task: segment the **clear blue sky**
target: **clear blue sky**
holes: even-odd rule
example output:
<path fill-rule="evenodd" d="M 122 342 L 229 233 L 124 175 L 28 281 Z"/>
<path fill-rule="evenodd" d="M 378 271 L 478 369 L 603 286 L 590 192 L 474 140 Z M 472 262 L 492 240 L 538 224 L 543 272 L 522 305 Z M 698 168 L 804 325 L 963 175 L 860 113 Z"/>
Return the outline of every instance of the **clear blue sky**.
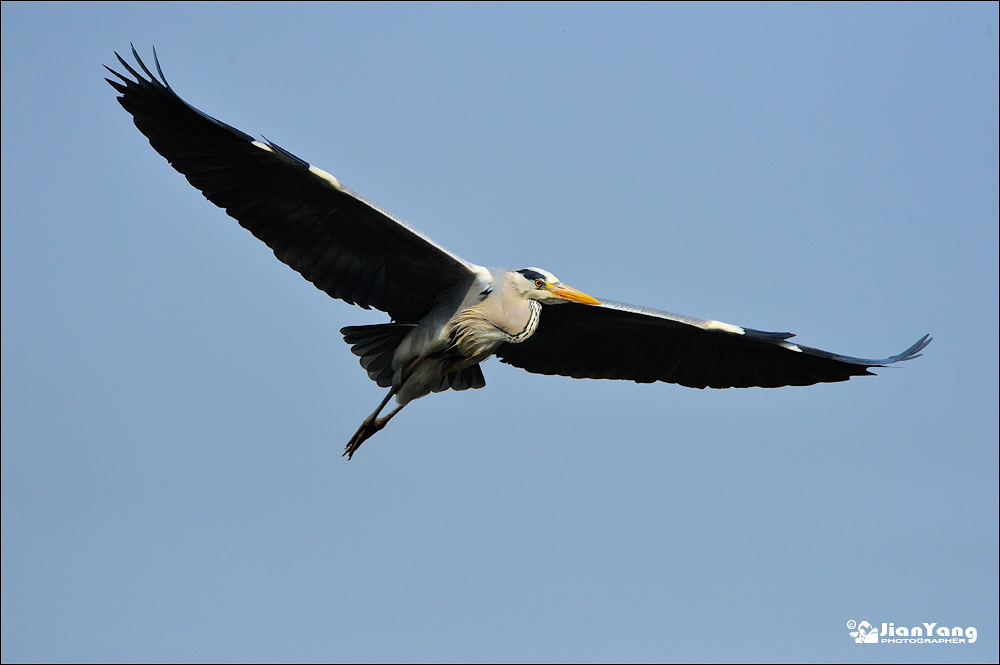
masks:
<path fill-rule="evenodd" d="M 2 4 L 2 660 L 616 661 L 998 661 L 998 4 L 772 5 L 23 4 Z M 147 57 L 155 44 L 168 79 L 187 102 L 249 133 L 276 141 L 468 259 L 483 265 L 542 266 L 587 293 L 760 329 L 794 331 L 803 344 L 863 357 L 885 357 L 930 332 L 936 339 L 919 360 L 842 384 L 774 390 L 713 391 L 535 376 L 490 360 L 485 390 L 435 395 L 414 403 L 348 462 L 340 456 L 346 441 L 383 396 L 339 337 L 340 327 L 386 318 L 331 299 L 304 281 L 173 171 L 137 131 L 102 77 L 131 41 Z M 977 627 L 975 645 L 857 645 L 847 634 L 848 620 Z"/>

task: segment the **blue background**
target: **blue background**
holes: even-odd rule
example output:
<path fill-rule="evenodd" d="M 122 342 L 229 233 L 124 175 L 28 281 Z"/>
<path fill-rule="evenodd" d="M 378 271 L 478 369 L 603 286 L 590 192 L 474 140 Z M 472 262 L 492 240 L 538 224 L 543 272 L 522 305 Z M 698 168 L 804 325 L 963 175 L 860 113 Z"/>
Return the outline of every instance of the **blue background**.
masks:
<path fill-rule="evenodd" d="M 830 5 L 21 4 L 4 2 L 2 14 L 2 660 L 597 661 L 998 661 L 998 4 Z M 102 78 L 132 41 L 149 62 L 154 44 L 168 79 L 187 102 L 249 133 L 276 141 L 471 261 L 484 265 L 542 266 L 589 294 L 762 329 L 795 331 L 803 344 L 867 358 L 898 353 L 927 331 L 936 338 L 924 357 L 871 378 L 807 388 L 714 391 L 536 376 L 490 360 L 485 390 L 435 395 L 412 404 L 349 463 L 339 456 L 347 439 L 383 396 L 339 337 L 340 326 L 384 321 L 386 317 L 335 301 L 310 286 L 173 171 L 137 131 Z M 856 645 L 845 623 L 976 626 L 975 645 Z"/>

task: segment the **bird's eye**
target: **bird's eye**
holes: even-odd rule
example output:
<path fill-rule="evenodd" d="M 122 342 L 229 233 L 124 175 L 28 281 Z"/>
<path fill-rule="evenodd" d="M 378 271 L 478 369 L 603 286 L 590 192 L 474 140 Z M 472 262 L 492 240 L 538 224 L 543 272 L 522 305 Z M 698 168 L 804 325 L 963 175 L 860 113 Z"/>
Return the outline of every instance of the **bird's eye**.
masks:
<path fill-rule="evenodd" d="M 541 289 L 544 285 L 544 281 L 540 279 L 536 279 L 534 283 L 535 283 L 535 287 Z"/>

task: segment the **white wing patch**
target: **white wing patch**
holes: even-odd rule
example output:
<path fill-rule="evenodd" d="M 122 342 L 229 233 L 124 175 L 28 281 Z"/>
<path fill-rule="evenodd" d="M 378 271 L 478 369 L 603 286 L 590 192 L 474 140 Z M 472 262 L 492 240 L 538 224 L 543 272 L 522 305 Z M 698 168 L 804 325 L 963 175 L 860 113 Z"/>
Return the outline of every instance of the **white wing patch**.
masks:
<path fill-rule="evenodd" d="M 729 333 L 731 334 L 744 335 L 745 331 L 740 327 L 734 325 L 712 320 L 706 321 L 702 327 L 707 330 L 717 330 Z"/>
<path fill-rule="evenodd" d="M 309 171 L 315 175 L 325 180 L 338 190 L 342 190 L 341 184 L 337 178 L 325 171 L 315 166 L 311 165 L 310 164 Z"/>
<path fill-rule="evenodd" d="M 487 268 L 474 264 L 469 263 L 469 268 L 476 276 L 479 283 L 488 286 L 492 284 L 493 280 L 493 273 Z"/>
<path fill-rule="evenodd" d="M 778 342 L 778 345 L 789 350 L 802 353 L 802 349 L 795 344 L 787 342 L 781 341 L 783 342 Z"/>
<path fill-rule="evenodd" d="M 268 145 L 260 141 L 254 140 L 251 144 L 260 149 L 264 150 L 268 152 L 273 152 L 273 149 Z"/>

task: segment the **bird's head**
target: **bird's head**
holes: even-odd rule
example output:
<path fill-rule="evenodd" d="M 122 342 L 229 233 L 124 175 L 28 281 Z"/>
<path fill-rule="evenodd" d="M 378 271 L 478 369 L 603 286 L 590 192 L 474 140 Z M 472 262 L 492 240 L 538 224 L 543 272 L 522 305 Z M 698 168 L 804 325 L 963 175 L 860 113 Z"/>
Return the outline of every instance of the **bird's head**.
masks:
<path fill-rule="evenodd" d="M 598 300 L 582 292 L 563 284 L 552 274 L 542 269 L 531 267 L 509 273 L 510 281 L 521 296 L 527 299 L 536 300 L 546 304 L 551 304 L 568 301 L 584 304 L 595 305 L 602 304 Z"/>

